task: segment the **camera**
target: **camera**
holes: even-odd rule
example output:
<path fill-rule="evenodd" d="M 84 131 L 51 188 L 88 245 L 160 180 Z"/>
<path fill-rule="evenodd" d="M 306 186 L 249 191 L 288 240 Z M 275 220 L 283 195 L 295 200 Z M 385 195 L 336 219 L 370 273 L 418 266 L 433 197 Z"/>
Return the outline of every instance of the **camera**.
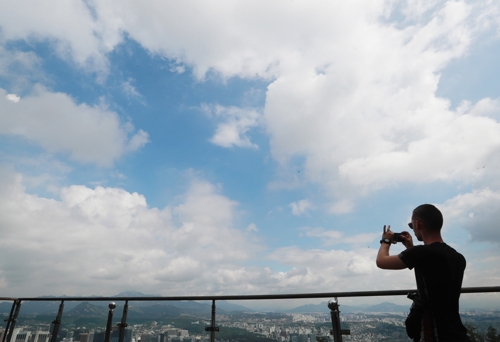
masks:
<path fill-rule="evenodd" d="M 403 240 L 401 234 L 402 233 L 394 233 L 394 237 L 393 240 L 397 242 L 403 242 Z"/>

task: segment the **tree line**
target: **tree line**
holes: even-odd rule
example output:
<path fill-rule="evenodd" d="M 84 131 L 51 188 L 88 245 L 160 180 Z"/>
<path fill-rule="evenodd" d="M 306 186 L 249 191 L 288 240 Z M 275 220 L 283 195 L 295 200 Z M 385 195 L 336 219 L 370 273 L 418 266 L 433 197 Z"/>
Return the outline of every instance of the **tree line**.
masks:
<path fill-rule="evenodd" d="M 466 325 L 471 342 L 500 342 L 500 334 L 497 334 L 497 330 L 491 326 L 488 327 L 486 332 L 484 333 L 477 331 L 477 328 L 471 325 Z"/>

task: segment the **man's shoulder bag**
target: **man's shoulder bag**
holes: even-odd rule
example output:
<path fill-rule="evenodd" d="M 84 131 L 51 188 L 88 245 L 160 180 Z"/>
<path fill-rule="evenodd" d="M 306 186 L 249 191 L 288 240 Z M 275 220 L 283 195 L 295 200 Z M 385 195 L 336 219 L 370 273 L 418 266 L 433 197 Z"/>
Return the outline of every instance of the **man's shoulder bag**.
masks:
<path fill-rule="evenodd" d="M 405 323 L 407 334 L 411 339 L 415 339 L 419 342 L 422 325 L 422 317 L 424 308 L 424 304 L 423 300 L 419 297 L 417 293 L 409 293 L 408 298 L 414 300 L 411 306 L 410 311 L 405 321 Z"/>

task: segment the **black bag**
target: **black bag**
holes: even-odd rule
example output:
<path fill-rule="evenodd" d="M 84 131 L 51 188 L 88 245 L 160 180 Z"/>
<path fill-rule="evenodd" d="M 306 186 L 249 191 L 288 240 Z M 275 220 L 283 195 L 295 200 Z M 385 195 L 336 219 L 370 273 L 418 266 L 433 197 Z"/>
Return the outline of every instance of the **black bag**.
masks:
<path fill-rule="evenodd" d="M 415 339 L 418 341 L 420 340 L 420 336 L 422 325 L 422 317 L 423 313 L 424 305 L 422 301 L 416 293 L 409 293 L 407 297 L 413 300 L 413 302 L 410 311 L 405 321 L 405 323 L 407 334 L 411 339 Z"/>

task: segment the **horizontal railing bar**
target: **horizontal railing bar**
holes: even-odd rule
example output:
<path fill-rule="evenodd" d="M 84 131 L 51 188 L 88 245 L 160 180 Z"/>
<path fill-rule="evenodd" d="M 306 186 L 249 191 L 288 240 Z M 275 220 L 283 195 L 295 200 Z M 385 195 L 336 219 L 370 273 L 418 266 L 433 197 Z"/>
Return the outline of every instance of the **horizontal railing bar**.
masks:
<path fill-rule="evenodd" d="M 261 300 L 284 299 L 305 299 L 309 298 L 358 297 L 393 296 L 406 295 L 410 292 L 416 292 L 416 289 L 407 289 L 405 290 L 364 291 L 344 292 L 310 293 L 300 294 L 279 294 L 257 295 L 220 295 L 216 296 L 210 295 L 199 296 L 145 297 L 54 297 L 26 297 L 22 298 L 0 297 L 0 300 L 11 301 L 18 299 L 22 301 L 113 301 L 176 301 L 191 300 L 195 301 L 208 300 Z M 465 287 L 461 289 L 461 293 L 483 293 L 500 292 L 500 286 L 492 286 L 490 287 Z"/>

